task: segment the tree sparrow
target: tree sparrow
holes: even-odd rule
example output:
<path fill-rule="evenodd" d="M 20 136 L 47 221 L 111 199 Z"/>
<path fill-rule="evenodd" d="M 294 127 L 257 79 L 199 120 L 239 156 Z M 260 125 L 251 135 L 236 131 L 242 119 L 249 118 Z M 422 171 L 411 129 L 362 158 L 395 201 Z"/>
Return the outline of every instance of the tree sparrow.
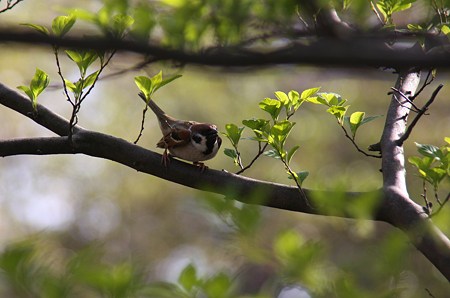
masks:
<path fill-rule="evenodd" d="M 151 99 L 147 100 L 142 92 L 138 94 L 148 105 L 155 114 L 158 119 L 159 125 L 163 136 L 157 144 L 157 147 L 166 149 L 163 154 L 162 162 L 166 167 L 169 160 L 167 151 L 173 156 L 188 161 L 190 161 L 204 169 L 204 164 L 200 162 L 211 159 L 217 154 L 223 140 L 219 137 L 216 125 L 205 123 L 201 123 L 193 121 L 178 120 L 168 115 Z"/>

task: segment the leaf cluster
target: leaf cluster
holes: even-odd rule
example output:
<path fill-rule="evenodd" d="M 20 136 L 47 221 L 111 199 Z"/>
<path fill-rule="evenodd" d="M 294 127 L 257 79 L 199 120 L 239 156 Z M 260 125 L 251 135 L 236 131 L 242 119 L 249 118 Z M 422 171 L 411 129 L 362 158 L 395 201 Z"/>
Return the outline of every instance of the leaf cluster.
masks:
<path fill-rule="evenodd" d="M 441 209 L 448 199 L 447 195 L 446 201 L 442 202 L 439 198 L 438 193 L 439 187 L 445 180 L 450 181 L 450 137 L 445 137 L 446 145 L 439 147 L 434 145 L 415 143 L 420 156 L 412 156 L 408 158 L 408 162 L 414 166 L 417 170 L 418 176 L 424 181 L 424 193 L 423 195 L 426 202 L 426 207 L 428 211 L 431 207 L 426 196 L 426 192 L 425 183 L 430 184 L 433 188 L 435 194 L 435 198 Z"/>

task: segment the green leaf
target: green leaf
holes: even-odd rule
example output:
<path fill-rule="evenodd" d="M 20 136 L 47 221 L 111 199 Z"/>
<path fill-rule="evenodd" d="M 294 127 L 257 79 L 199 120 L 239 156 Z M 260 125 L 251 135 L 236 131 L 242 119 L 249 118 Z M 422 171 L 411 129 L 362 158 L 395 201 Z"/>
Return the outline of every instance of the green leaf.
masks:
<path fill-rule="evenodd" d="M 77 86 L 72 82 L 66 79 L 64 79 L 65 84 L 68 89 L 72 92 L 77 93 L 82 90 L 77 90 Z"/>
<path fill-rule="evenodd" d="M 197 283 L 197 276 L 196 269 L 192 264 L 188 264 L 182 271 L 179 276 L 178 281 L 183 288 L 187 291 L 190 292 L 192 289 Z"/>
<path fill-rule="evenodd" d="M 300 182 L 300 184 L 302 184 L 304 180 L 308 177 L 309 173 L 308 171 L 298 171 L 300 172 L 296 172 L 298 178 Z"/>
<path fill-rule="evenodd" d="M 97 52 L 90 50 L 67 50 L 65 51 L 69 58 L 76 63 L 79 69 L 81 77 L 84 77 L 89 66 L 99 58 L 99 56 Z"/>
<path fill-rule="evenodd" d="M 30 100 L 34 101 L 34 95 L 30 88 L 27 86 L 17 86 L 17 88 L 25 92 L 28 96 Z"/>
<path fill-rule="evenodd" d="M 259 103 L 259 107 L 264 111 L 270 114 L 273 120 L 276 120 L 278 117 L 280 113 L 281 109 L 282 106 L 280 101 L 275 99 L 267 98 L 264 99 L 264 100 Z"/>
<path fill-rule="evenodd" d="M 290 162 L 292 158 L 297 151 L 300 147 L 300 146 L 296 145 L 298 146 L 295 146 L 289 150 L 286 156 L 287 163 L 290 164 Z"/>
<path fill-rule="evenodd" d="M 282 106 L 287 106 L 289 103 L 289 99 L 287 94 L 281 91 L 277 91 L 276 90 L 275 95 L 280 102 L 281 102 Z"/>
<path fill-rule="evenodd" d="M 450 27 L 447 25 L 443 25 L 441 28 L 441 32 L 446 35 L 449 35 L 450 33 Z"/>
<path fill-rule="evenodd" d="M 70 14 L 72 15 L 64 16 L 59 16 L 55 18 L 52 22 L 52 29 L 54 34 L 61 37 L 65 35 L 72 27 L 75 23 L 76 19 L 75 15 Z"/>
<path fill-rule="evenodd" d="M 254 131 L 259 131 L 257 132 L 265 131 L 265 127 L 266 129 L 270 121 L 263 119 L 259 119 L 254 118 L 250 119 L 247 119 L 242 121 L 242 124 L 248 127 Z"/>
<path fill-rule="evenodd" d="M 37 108 L 37 98 L 45 89 L 48 85 L 49 83 L 49 79 L 47 73 L 38 68 L 36 68 L 36 70 L 29 87 L 25 86 L 18 86 L 17 88 L 25 92 L 31 100 L 33 109 L 36 110 Z"/>
<path fill-rule="evenodd" d="M 372 121 L 379 118 L 385 116 L 383 115 L 376 115 L 372 116 L 364 117 L 365 118 L 361 121 L 360 125 L 362 125 Z"/>
<path fill-rule="evenodd" d="M 450 137 L 445 137 L 444 139 L 446 143 L 450 145 Z"/>
<path fill-rule="evenodd" d="M 230 157 L 234 159 L 234 160 L 238 157 L 236 151 L 233 149 L 226 148 L 225 147 L 224 152 L 225 155 Z"/>
<path fill-rule="evenodd" d="M 238 144 L 242 134 L 244 127 L 238 127 L 237 125 L 233 124 L 226 124 L 225 127 L 226 131 L 226 135 L 229 139 L 234 147 L 236 147 Z"/>
<path fill-rule="evenodd" d="M 34 76 L 30 84 L 30 88 L 33 93 L 35 96 L 35 98 L 37 98 L 39 94 L 43 92 L 48 85 L 50 81 L 49 80 L 48 74 L 41 70 L 42 69 L 37 68 Z"/>
<path fill-rule="evenodd" d="M 49 31 L 46 27 L 43 26 L 30 23 L 24 23 L 20 24 L 31 28 L 45 35 L 49 35 L 50 32 Z"/>
<path fill-rule="evenodd" d="M 269 142 L 272 146 L 277 145 L 277 148 L 282 149 L 284 146 L 285 141 L 287 138 L 292 128 L 295 124 L 295 122 L 292 122 L 288 120 L 282 120 L 284 121 L 277 122 L 273 125 L 270 131 L 270 135 L 271 135 L 273 139 L 272 143 L 269 139 Z"/>
<path fill-rule="evenodd" d="M 112 21 L 113 35 L 118 38 L 124 37 L 123 36 L 127 29 L 128 29 L 133 25 L 134 21 L 134 20 L 131 16 L 124 14 L 120 14 L 113 16 Z"/>
<path fill-rule="evenodd" d="M 349 119 L 350 128 L 354 139 L 357 130 L 358 129 L 362 122 L 364 118 L 365 114 L 364 112 L 355 112 L 353 113 L 352 113 Z"/>
<path fill-rule="evenodd" d="M 150 91 L 152 84 L 152 83 L 151 79 L 145 76 L 136 76 L 134 80 L 135 80 L 135 83 L 139 89 L 145 96 L 148 100 L 150 97 Z"/>
<path fill-rule="evenodd" d="M 439 147 L 432 145 L 427 144 L 423 144 L 415 143 L 418 149 L 418 152 L 423 155 L 426 156 L 440 160 L 443 156 L 443 154 Z"/>
<path fill-rule="evenodd" d="M 100 71 L 99 70 L 97 71 L 92 73 L 87 77 L 84 79 L 83 84 L 83 89 L 88 87 L 94 84 L 96 81 L 98 77 Z"/>
<path fill-rule="evenodd" d="M 327 112 L 335 116 L 340 124 L 342 124 L 346 112 L 349 106 L 344 106 L 346 107 L 340 106 L 331 106 L 331 107 L 327 109 Z"/>
<path fill-rule="evenodd" d="M 321 87 L 314 87 L 316 88 L 312 88 L 304 90 L 301 94 L 300 98 L 304 100 L 307 100 L 314 95 L 319 91 Z"/>
<path fill-rule="evenodd" d="M 280 155 L 279 155 L 278 151 L 274 150 L 275 149 L 271 149 L 266 151 L 263 153 L 263 155 L 277 159 L 280 159 Z"/>
<path fill-rule="evenodd" d="M 155 89 L 154 91 L 155 91 L 164 86 L 181 77 L 183 76 L 179 74 L 177 75 L 175 75 L 166 79 L 163 79 Z"/>

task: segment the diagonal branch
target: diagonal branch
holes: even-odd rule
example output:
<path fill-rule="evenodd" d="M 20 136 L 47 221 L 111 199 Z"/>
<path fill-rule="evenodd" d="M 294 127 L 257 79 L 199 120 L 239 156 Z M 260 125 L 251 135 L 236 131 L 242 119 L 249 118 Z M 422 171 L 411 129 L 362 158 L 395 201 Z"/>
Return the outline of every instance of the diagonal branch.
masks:
<path fill-rule="evenodd" d="M 29 100 L 0 84 L 0 103 L 30 118 L 41 125 L 60 135 L 60 137 L 8 140 L 0 140 L 0 156 L 8 156 L 20 154 L 83 154 L 113 161 L 145 173 L 176 183 L 193 188 L 227 196 L 248 204 L 254 204 L 291 211 L 320 215 L 353 218 L 358 215 L 352 212 L 355 203 L 369 195 L 378 198 L 379 205 L 364 219 L 371 220 L 385 221 L 402 230 L 409 236 L 411 241 L 432 263 L 450 281 L 450 241 L 430 222 L 420 206 L 411 201 L 402 187 L 395 184 L 395 179 L 388 178 L 383 190 L 362 193 L 356 192 L 345 192 L 345 202 L 343 209 L 326 208 L 327 202 L 337 196 L 336 192 L 304 189 L 305 195 L 300 194 L 297 187 L 262 181 L 222 171 L 208 169 L 202 172 L 195 166 L 174 159 L 168 169 L 160 165 L 161 155 L 116 137 L 75 127 L 72 142 L 67 142 L 68 121 L 42 106 L 38 104 L 38 116 L 29 117 L 32 108 Z M 395 143 L 396 138 L 392 138 L 390 131 L 398 132 L 394 123 L 389 120 L 382 139 L 383 153 L 383 173 L 389 169 L 385 160 L 401 158 L 390 154 L 394 147 L 399 148 Z M 390 110 L 390 118 L 395 113 Z M 311 203 L 312 207 L 307 202 L 306 197 Z M 319 201 L 315 198 L 326 198 Z"/>
<path fill-rule="evenodd" d="M 404 134 L 398 139 L 397 143 L 400 147 L 404 142 L 406 140 L 407 140 L 411 133 L 414 128 L 420 119 L 425 113 L 428 109 L 429 107 L 434 101 L 437 95 L 444 85 L 440 84 L 434 91 L 432 95 L 428 101 L 426 103 L 418 112 L 418 113 L 410 124 L 407 128 Z"/>

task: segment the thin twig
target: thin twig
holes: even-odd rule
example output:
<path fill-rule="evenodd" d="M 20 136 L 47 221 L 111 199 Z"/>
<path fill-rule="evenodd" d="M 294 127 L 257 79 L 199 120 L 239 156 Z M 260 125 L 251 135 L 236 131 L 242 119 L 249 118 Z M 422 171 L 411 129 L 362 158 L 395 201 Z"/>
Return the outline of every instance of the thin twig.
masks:
<path fill-rule="evenodd" d="M 140 130 L 138 136 L 134 142 L 132 143 L 136 144 L 137 144 L 137 143 L 143 134 L 144 127 L 145 121 L 145 116 L 148 109 L 148 105 L 146 103 L 144 110 L 143 108 L 143 112 L 142 117 Z"/>
<path fill-rule="evenodd" d="M 19 3 L 23 1 L 24 0 L 16 0 L 13 4 L 12 1 L 7 1 L 7 6 L 4 8 L 0 10 L 0 13 L 2 13 L 6 11 L 11 9 Z"/>
<path fill-rule="evenodd" d="M 396 142 L 398 146 L 402 146 L 405 140 L 406 141 L 407 140 L 416 124 L 417 124 L 419 120 L 425 113 L 428 109 L 428 108 L 434 101 L 437 95 L 444 85 L 440 84 L 433 92 L 431 97 L 430 98 L 418 113 L 411 123 L 407 128 L 405 132 Z"/>
<path fill-rule="evenodd" d="M 374 1 L 369 1 L 371 6 L 371 9 L 375 14 L 381 25 L 385 25 L 385 23 L 381 17 L 373 2 Z"/>
<path fill-rule="evenodd" d="M 402 92 L 396 88 L 395 87 L 391 87 L 391 91 L 392 90 L 396 92 L 410 104 L 414 109 L 409 108 L 412 112 L 413 111 L 417 113 L 421 110 L 413 103 L 413 102 L 409 97 Z M 408 108 L 399 101 L 396 97 L 394 97 L 397 102 L 403 107 Z"/>
<path fill-rule="evenodd" d="M 440 205 L 438 209 L 432 214 L 433 216 L 439 213 L 446 204 L 450 199 L 450 192 L 449 192 L 444 200 Z"/>
<path fill-rule="evenodd" d="M 265 151 L 268 145 L 268 143 L 267 143 L 263 146 L 261 146 L 261 142 L 258 142 L 259 148 L 258 147 L 258 152 L 249 164 L 237 172 L 236 173 L 237 175 L 241 174 L 252 166 L 256 161 Z"/>
<path fill-rule="evenodd" d="M 380 158 L 383 156 L 379 155 L 376 155 L 368 153 L 361 149 L 359 147 L 354 140 L 348 133 L 344 126 L 340 124 L 340 126 L 343 130 L 346 138 L 350 140 L 353 145 L 357 150 L 359 152 L 363 154 L 368 157 Z"/>
<path fill-rule="evenodd" d="M 412 101 L 419 96 L 422 91 L 429 85 L 434 81 L 434 76 L 432 76 L 432 74 L 433 70 L 429 70 L 425 80 L 423 84 L 420 88 L 415 94 L 415 95 L 411 97 L 411 99 Z M 431 75 L 431 80 L 430 78 Z"/>
<path fill-rule="evenodd" d="M 423 180 L 423 194 L 420 196 L 424 199 L 425 205 L 424 209 L 428 216 L 430 216 L 432 207 L 432 204 L 428 201 L 427 194 L 426 182 L 427 181 Z"/>

